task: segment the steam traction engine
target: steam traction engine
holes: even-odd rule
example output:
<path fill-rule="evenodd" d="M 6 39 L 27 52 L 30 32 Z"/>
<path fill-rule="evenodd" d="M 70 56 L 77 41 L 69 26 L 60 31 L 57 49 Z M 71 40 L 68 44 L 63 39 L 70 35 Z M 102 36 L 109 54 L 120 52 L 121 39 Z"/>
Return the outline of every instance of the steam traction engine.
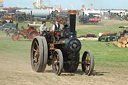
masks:
<path fill-rule="evenodd" d="M 12 40 L 15 41 L 19 41 L 20 40 L 20 36 L 21 34 L 24 38 L 25 40 L 27 38 L 32 41 L 35 36 L 39 36 L 40 34 L 39 33 L 35 28 L 40 26 L 40 24 L 28 24 L 28 29 L 17 30 L 12 36 Z"/>
<path fill-rule="evenodd" d="M 76 37 L 75 25 L 76 19 L 76 15 L 77 11 L 73 10 L 71 11 L 69 11 L 70 17 L 70 27 L 67 25 L 64 26 L 63 30 L 59 31 L 54 31 L 46 32 L 45 36 L 37 36 L 33 39 L 31 47 L 31 65 L 33 70 L 37 72 L 44 72 L 45 68 L 46 68 L 46 64 L 51 65 L 52 65 L 53 72 L 58 75 L 60 75 L 63 70 L 63 68 L 65 72 L 69 72 L 73 73 L 77 70 L 79 63 L 79 58 L 80 60 L 79 54 L 81 47 L 81 43 Z M 83 72 L 85 72 L 86 75 L 90 75 L 92 73 L 94 66 L 94 58 L 92 53 L 90 52 L 92 51 L 85 51 L 82 57 L 81 63 Z"/>

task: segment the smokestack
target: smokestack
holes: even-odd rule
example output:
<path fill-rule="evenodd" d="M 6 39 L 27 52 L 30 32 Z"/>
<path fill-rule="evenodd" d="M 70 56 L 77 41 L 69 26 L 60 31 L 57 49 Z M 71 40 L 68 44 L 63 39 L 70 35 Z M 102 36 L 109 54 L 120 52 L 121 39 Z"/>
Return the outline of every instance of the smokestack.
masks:
<path fill-rule="evenodd" d="M 75 37 L 76 37 L 76 33 L 75 29 L 76 23 L 76 17 L 77 11 L 75 10 L 71 10 L 69 11 L 70 17 L 70 38 Z"/>
<path fill-rule="evenodd" d="M 31 10 L 31 25 L 33 23 L 33 19 L 32 12 Z"/>

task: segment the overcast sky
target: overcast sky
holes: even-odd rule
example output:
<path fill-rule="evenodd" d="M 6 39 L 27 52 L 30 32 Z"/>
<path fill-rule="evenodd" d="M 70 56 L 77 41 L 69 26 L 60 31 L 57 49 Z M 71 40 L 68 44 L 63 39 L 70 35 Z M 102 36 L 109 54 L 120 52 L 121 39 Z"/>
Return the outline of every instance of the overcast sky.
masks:
<path fill-rule="evenodd" d="M 71 9 L 71 6 L 72 4 L 75 9 L 80 9 L 82 5 L 85 5 L 85 7 L 90 8 L 90 4 L 93 4 L 93 8 L 100 9 L 104 9 L 102 8 L 108 9 L 106 8 L 111 9 L 128 9 L 128 0 L 44 0 L 43 3 L 43 5 L 47 5 L 56 7 L 58 7 L 56 6 L 60 4 L 64 10 L 65 8 L 70 9 Z M 16 7 L 18 3 L 20 7 L 23 7 L 34 8 L 33 5 L 33 3 L 37 0 L 4 0 L 4 7 Z"/>

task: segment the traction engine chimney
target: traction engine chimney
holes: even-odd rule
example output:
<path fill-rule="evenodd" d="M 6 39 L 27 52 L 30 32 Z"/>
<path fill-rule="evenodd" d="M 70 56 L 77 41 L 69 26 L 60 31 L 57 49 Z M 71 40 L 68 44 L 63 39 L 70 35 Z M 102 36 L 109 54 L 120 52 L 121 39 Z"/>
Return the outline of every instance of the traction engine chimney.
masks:
<path fill-rule="evenodd" d="M 76 33 L 75 29 L 76 23 L 76 17 L 77 11 L 75 10 L 71 10 L 69 11 L 70 17 L 70 37 L 69 35 L 70 38 L 75 37 L 76 37 Z"/>

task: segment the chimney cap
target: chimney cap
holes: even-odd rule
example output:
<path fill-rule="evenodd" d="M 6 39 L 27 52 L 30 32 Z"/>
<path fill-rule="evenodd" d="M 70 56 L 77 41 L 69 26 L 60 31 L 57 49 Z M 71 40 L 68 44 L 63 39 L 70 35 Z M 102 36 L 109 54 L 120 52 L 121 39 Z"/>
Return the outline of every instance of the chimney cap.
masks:
<path fill-rule="evenodd" d="M 69 13 L 70 15 L 74 15 L 78 14 L 78 11 L 74 10 L 70 10 Z"/>

